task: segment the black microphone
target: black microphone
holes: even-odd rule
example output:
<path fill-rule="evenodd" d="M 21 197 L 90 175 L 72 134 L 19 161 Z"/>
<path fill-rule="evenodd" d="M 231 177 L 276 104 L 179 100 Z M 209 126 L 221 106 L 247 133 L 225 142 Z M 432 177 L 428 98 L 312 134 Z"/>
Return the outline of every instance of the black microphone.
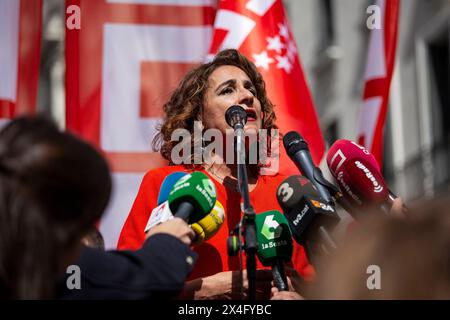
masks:
<path fill-rule="evenodd" d="M 243 129 L 247 121 L 247 114 L 244 109 L 244 108 L 238 105 L 233 105 L 226 110 L 225 116 L 227 124 L 234 129 Z"/>
<path fill-rule="evenodd" d="M 335 204 L 330 194 L 329 189 L 335 187 L 324 178 L 320 168 L 316 167 L 313 162 L 311 156 L 307 142 L 302 138 L 300 134 L 294 131 L 291 131 L 286 134 L 283 139 L 283 145 L 288 155 L 298 168 L 312 183 L 316 188 L 323 200 L 324 201 L 329 204 Z"/>
<path fill-rule="evenodd" d="M 325 202 L 316 189 L 309 180 L 300 175 L 287 178 L 280 184 L 277 190 L 277 199 L 287 219 L 294 239 L 305 248 L 309 260 L 314 263 L 315 257 L 325 254 L 331 254 L 337 247 L 335 241 L 329 232 L 341 221 L 333 206 Z"/>

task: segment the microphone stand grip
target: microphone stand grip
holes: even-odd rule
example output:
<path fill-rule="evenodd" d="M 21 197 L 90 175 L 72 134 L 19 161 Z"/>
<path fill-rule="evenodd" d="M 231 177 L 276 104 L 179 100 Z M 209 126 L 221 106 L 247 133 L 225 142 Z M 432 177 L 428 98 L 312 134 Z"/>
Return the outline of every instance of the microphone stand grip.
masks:
<path fill-rule="evenodd" d="M 245 162 L 245 151 L 244 128 L 241 123 L 237 123 L 234 128 L 236 136 L 237 170 L 237 175 L 239 187 L 239 190 L 243 199 L 244 213 L 243 224 L 244 232 L 244 246 L 247 257 L 247 272 L 249 292 L 249 300 L 256 300 L 256 259 L 257 245 L 256 234 L 255 213 L 250 201 L 248 186 L 247 168 Z"/>

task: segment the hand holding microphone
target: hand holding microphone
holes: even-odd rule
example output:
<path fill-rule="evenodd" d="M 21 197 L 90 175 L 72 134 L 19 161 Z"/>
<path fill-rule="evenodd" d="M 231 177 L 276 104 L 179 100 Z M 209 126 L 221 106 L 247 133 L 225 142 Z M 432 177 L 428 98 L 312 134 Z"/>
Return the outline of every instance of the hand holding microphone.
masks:
<path fill-rule="evenodd" d="M 163 223 L 159 224 L 151 229 L 146 235 L 146 239 L 156 234 L 161 233 L 165 233 L 177 238 L 183 242 L 187 245 L 191 245 L 195 235 L 194 231 L 188 226 L 186 222 L 179 218 L 174 218 Z"/>

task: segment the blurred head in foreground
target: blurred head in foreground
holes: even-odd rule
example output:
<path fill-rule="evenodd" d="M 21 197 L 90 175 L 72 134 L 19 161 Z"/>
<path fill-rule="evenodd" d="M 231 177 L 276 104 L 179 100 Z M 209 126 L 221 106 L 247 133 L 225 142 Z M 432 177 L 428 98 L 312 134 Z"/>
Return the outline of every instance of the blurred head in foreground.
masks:
<path fill-rule="evenodd" d="M 23 117 L 11 121 L 0 133 L 0 296 L 4 298 L 21 299 L 29 299 L 52 298 L 53 289 L 58 277 L 77 256 L 81 238 L 85 235 L 100 217 L 107 204 L 111 189 L 111 180 L 107 164 L 94 148 L 70 134 L 60 131 L 51 121 L 37 117 Z"/>
<path fill-rule="evenodd" d="M 105 250 L 105 246 L 104 239 L 102 235 L 98 229 L 94 226 L 93 225 L 90 229 L 84 236 L 81 240 L 82 244 L 88 247 L 96 249 Z"/>
<path fill-rule="evenodd" d="M 355 226 L 340 246 L 336 256 L 323 261 L 317 271 L 318 277 L 308 297 L 315 299 L 450 299 L 450 202 L 448 198 L 428 202 L 411 212 L 410 219 L 404 219 L 379 215 L 371 217 L 360 225 Z"/>

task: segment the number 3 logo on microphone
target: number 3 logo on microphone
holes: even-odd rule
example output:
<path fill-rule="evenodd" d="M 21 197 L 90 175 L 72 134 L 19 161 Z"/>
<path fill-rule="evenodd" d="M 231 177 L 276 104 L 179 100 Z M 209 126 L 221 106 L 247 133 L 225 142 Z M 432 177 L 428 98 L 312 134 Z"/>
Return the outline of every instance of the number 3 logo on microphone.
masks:
<path fill-rule="evenodd" d="M 294 192 L 293 188 L 287 183 L 282 183 L 278 189 L 278 197 L 281 197 L 282 195 L 282 202 L 287 202 L 292 196 Z"/>

